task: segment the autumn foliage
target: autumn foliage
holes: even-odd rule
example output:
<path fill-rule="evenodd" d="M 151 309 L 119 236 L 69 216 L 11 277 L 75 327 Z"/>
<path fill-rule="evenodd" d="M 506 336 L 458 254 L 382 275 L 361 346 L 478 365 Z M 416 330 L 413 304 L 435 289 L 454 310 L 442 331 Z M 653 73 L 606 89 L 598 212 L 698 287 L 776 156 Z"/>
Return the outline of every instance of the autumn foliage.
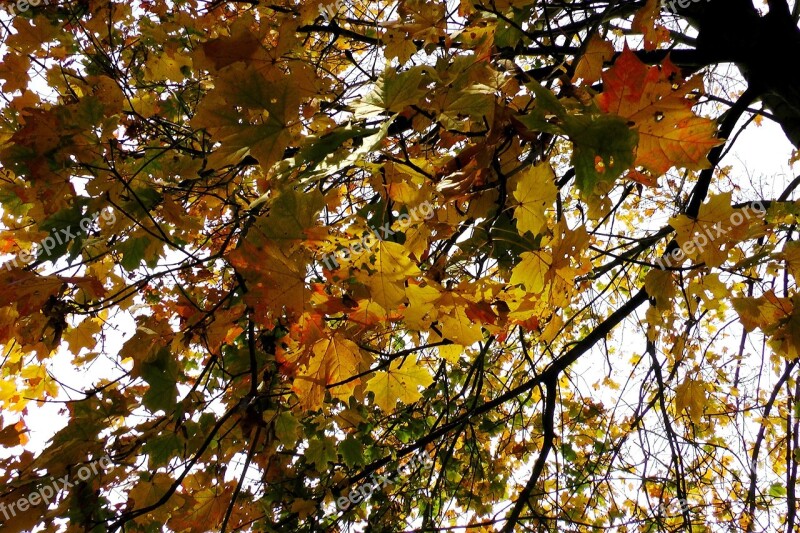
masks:
<path fill-rule="evenodd" d="M 703 2 L 678 15 L 659 11 L 659 1 L 538 3 L 534 0 L 235 2 L 84 0 L 42 4 L 2 20 L 0 131 L 0 347 L 0 521 L 3 531 L 354 531 L 549 531 L 790 531 L 797 527 L 795 494 L 800 460 L 799 305 L 800 247 L 794 239 L 800 206 L 791 198 L 800 181 L 782 178 L 763 188 L 723 160 L 745 118 L 776 120 L 791 141 L 796 135 L 791 87 L 759 76 L 748 55 L 724 56 L 709 42 L 725 2 Z M 71 481 L 49 504 L 27 497 L 55 478 Z M 774 24 L 786 2 L 771 1 L 763 24 Z M 111 462 L 82 479 L 79 469 L 107 456 Z M 755 16 L 736 1 L 723 17 Z M 724 62 L 739 64 L 740 74 L 719 71 Z M 779 30 L 792 43 L 797 21 Z"/>

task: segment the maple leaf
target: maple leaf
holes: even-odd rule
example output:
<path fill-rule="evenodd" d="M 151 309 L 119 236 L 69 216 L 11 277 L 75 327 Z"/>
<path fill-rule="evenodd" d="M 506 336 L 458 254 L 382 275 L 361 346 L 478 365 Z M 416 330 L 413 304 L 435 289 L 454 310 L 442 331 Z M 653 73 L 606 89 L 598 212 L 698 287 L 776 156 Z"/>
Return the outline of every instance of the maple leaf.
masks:
<path fill-rule="evenodd" d="M 129 503 L 136 508 L 141 508 L 149 506 L 158 501 L 169 489 L 174 481 L 171 477 L 163 473 L 156 473 L 147 479 L 142 477 L 129 493 Z M 140 518 L 139 523 L 147 523 L 148 519 Z M 159 514 L 163 515 L 163 511 Z"/>
<path fill-rule="evenodd" d="M 90 349 L 95 346 L 96 342 L 94 335 L 100 333 L 102 328 L 100 323 L 93 319 L 86 319 L 78 326 L 69 330 L 64 334 L 63 338 L 70 345 L 70 349 L 74 354 L 78 354 L 83 349 Z"/>
<path fill-rule="evenodd" d="M 419 269 L 410 258 L 408 252 L 404 246 L 400 244 L 388 241 L 380 241 L 374 249 L 374 253 L 365 253 L 362 257 L 361 264 L 369 267 L 380 273 L 380 275 L 388 279 L 400 281 L 420 273 Z"/>
<path fill-rule="evenodd" d="M 371 92 L 364 97 L 361 101 L 356 103 L 357 116 L 364 117 L 369 116 L 387 111 L 392 112 L 402 112 L 406 106 L 418 103 L 426 91 L 422 87 L 424 78 L 429 71 L 427 67 L 418 66 L 399 73 L 392 68 L 387 69 L 380 78 Z"/>
<path fill-rule="evenodd" d="M 317 226 L 318 216 L 324 205 L 324 196 L 317 190 L 307 192 L 288 190 L 277 195 L 269 205 L 269 214 L 258 221 L 257 229 L 266 239 L 279 244 L 282 248 L 287 249 L 301 241 L 307 240 Z"/>
<path fill-rule="evenodd" d="M 210 526 L 219 526 L 227 510 L 227 502 L 233 493 L 234 487 L 230 483 L 221 487 L 208 485 L 208 476 L 200 474 L 186 477 L 182 483 L 182 487 L 189 496 L 183 498 L 183 506 L 168 520 L 168 525 L 176 530 L 197 533 L 207 532 Z M 233 522 L 237 523 L 242 514 L 242 510 L 240 507 L 238 512 L 232 518 Z"/>
<path fill-rule="evenodd" d="M 385 372 L 381 371 L 368 380 L 366 391 L 374 393 L 376 405 L 386 412 L 393 411 L 398 401 L 407 405 L 414 404 L 422 395 L 418 387 L 427 388 L 433 381 L 430 371 L 419 363 L 416 356 L 410 356 L 401 360 L 393 361 Z"/>
<path fill-rule="evenodd" d="M 28 73 L 30 66 L 30 60 L 27 56 L 19 54 L 6 53 L 0 66 L 0 79 L 5 80 L 2 87 L 4 92 L 12 93 L 18 90 L 24 90 L 30 80 Z"/>
<path fill-rule="evenodd" d="M 484 339 L 480 324 L 469 317 L 464 309 L 455 306 L 450 312 L 441 312 L 439 318 L 442 336 L 457 344 L 469 346 Z"/>
<path fill-rule="evenodd" d="M 537 106 L 532 113 L 519 117 L 519 121 L 532 130 L 566 135 L 573 143 L 571 163 L 575 166 L 576 183 L 581 192 L 590 197 L 600 183 L 611 183 L 625 171 L 634 161 L 634 150 L 637 140 L 637 134 L 631 130 L 621 117 L 601 113 L 596 108 L 581 109 L 577 112 L 571 112 L 549 91 L 535 81 L 528 84 L 536 97 Z"/>
<path fill-rule="evenodd" d="M 600 80 L 604 63 L 609 62 L 614 56 L 614 48 L 612 44 L 595 33 L 589 40 L 584 54 L 579 60 L 572 79 L 573 83 L 579 79 L 583 79 L 585 84 L 590 84 Z"/>
<path fill-rule="evenodd" d="M 377 272 L 375 275 L 366 277 L 365 283 L 369 288 L 372 300 L 385 309 L 391 309 L 398 308 L 404 301 L 406 297 L 403 282 L 388 279 Z"/>
<path fill-rule="evenodd" d="M 255 67 L 241 63 L 234 63 L 225 69 L 220 75 L 215 89 L 207 95 L 198 107 L 198 111 L 191 122 L 193 127 L 206 130 L 221 145 L 207 162 L 213 169 L 228 165 L 237 164 L 249 154 L 256 158 L 263 168 L 268 168 L 281 159 L 291 139 L 290 128 L 298 117 L 302 93 L 289 80 L 269 81 Z"/>
<path fill-rule="evenodd" d="M 644 34 L 644 38 L 645 50 L 652 50 L 657 49 L 658 45 L 669 41 L 670 34 L 668 29 L 662 26 L 657 23 L 662 5 L 662 0 L 647 0 L 646 5 L 638 10 L 632 21 L 631 26 L 634 31 Z"/>
<path fill-rule="evenodd" d="M 682 413 L 685 408 L 688 411 L 690 418 L 694 424 L 700 424 L 702 421 L 702 417 L 706 404 L 706 386 L 704 382 L 687 377 L 676 389 L 675 394 L 675 408 L 677 413 Z"/>
<path fill-rule="evenodd" d="M 267 249 L 259 251 L 245 246 L 239 250 L 239 258 L 250 252 L 250 258 L 258 258 L 260 267 L 251 270 L 253 280 L 252 289 L 244 299 L 257 309 L 263 310 L 265 314 L 278 313 L 283 309 L 292 314 L 299 314 L 305 311 L 309 306 L 310 291 L 306 283 L 304 263 L 298 262 L 297 257 L 290 257 L 280 252 Z M 244 264 L 234 261 L 234 266 Z"/>
<path fill-rule="evenodd" d="M 796 311 L 798 304 L 798 297 L 788 298 L 779 298 L 771 290 L 756 298 L 732 298 L 732 303 L 739 316 L 743 326 L 749 332 L 759 327 L 770 339 L 770 344 L 776 352 L 791 360 L 796 359 L 800 354 L 800 316 Z"/>
<path fill-rule="evenodd" d="M 671 272 L 657 269 L 653 269 L 647 273 L 645 280 L 645 287 L 649 296 L 655 299 L 656 306 L 662 308 L 670 306 L 676 293 L 676 289 L 673 277 Z"/>
<path fill-rule="evenodd" d="M 513 194 L 519 205 L 514 212 L 514 216 L 517 220 L 517 227 L 521 235 L 528 231 L 534 234 L 541 233 L 547 224 L 546 211 L 555 201 L 558 190 L 555 185 L 555 175 L 549 165 L 541 164 L 533 167 L 520 179 Z"/>
<path fill-rule="evenodd" d="M 336 335 L 328 339 L 323 339 L 315 343 L 312 350 L 313 354 L 306 367 L 298 372 L 293 384 L 293 389 L 298 396 L 302 408 L 309 410 L 319 409 L 323 404 L 325 393 L 329 385 L 352 378 L 359 373 L 359 368 L 365 361 L 358 346 L 349 340 Z M 356 378 L 347 383 L 330 388 L 330 392 L 333 397 L 347 401 L 360 379 Z"/>
<path fill-rule="evenodd" d="M 672 165 L 697 170 L 710 166 L 706 157 L 711 149 L 722 142 L 714 137 L 716 125 L 712 120 L 696 116 L 691 109 L 696 103 L 695 92 L 703 92 L 702 78 L 695 77 L 687 81 L 679 81 L 679 71 L 667 60 L 660 66 L 647 67 L 627 46 L 611 68 L 603 73 L 603 93 L 597 97 L 598 105 L 604 112 L 613 113 L 627 119 L 631 127 L 639 133 L 639 140 L 634 164 L 645 168 L 657 176 L 664 174 Z"/>
<path fill-rule="evenodd" d="M 410 283 L 405 290 L 409 303 L 403 313 L 405 322 L 411 329 L 423 330 L 427 329 L 436 315 L 436 311 L 435 302 L 440 298 L 440 290 L 429 283 L 423 287 L 416 283 Z"/>
<path fill-rule="evenodd" d="M 521 254 L 521 261 L 513 270 L 510 283 L 515 284 L 522 284 L 529 292 L 536 293 L 541 293 L 544 289 L 547 275 L 553 262 L 551 255 L 544 251 L 534 251 Z"/>
<path fill-rule="evenodd" d="M 789 523 L 794 509 L 782 505 L 792 487 L 758 475 L 791 472 L 795 364 L 800 354 L 800 247 L 795 239 L 800 206 L 790 198 L 797 184 L 779 174 L 754 187 L 739 168 L 720 166 L 714 123 L 695 112 L 705 77 L 720 97 L 701 98 L 725 133 L 746 124 L 754 102 L 797 143 L 798 77 L 790 67 L 796 48 L 796 23 L 788 10 L 731 9 L 721 0 L 679 6 L 668 19 L 689 21 L 695 40 L 665 31 L 657 2 L 538 2 L 534 0 L 351 2 L 161 2 L 10 5 L 0 69 L 0 248 L 6 262 L 0 273 L 0 428 L 3 531 L 111 531 L 386 530 L 418 519 L 414 494 L 435 494 L 425 520 L 450 529 L 497 521 L 496 509 L 509 507 L 503 533 L 525 528 L 529 505 L 560 519 L 565 530 L 680 529 L 686 513 L 663 508 L 681 480 L 694 515 L 713 503 L 719 529 L 747 529 L 757 522 Z M 670 399 L 677 423 L 669 435 L 650 430 L 645 448 L 636 434 L 664 423 L 652 399 Z M 670 439 L 684 443 L 681 479 L 660 471 Z M 753 488 L 771 500 L 733 516 L 722 503 L 747 500 Z M 48 502 L 24 502 L 55 479 L 62 490 Z M 756 465 L 756 479 L 741 484 L 729 465 Z M 614 50 L 622 32 L 641 35 L 633 49 Z M 575 472 L 603 472 L 583 480 L 586 490 L 573 491 Z M 408 475 L 431 452 L 430 475 Z M 397 463 L 403 484 L 379 482 Z M 686 81 L 666 56 L 697 73 Z M 645 343 L 656 351 L 652 362 L 633 348 Z M 564 468 L 530 468 L 540 456 Z M 664 246 L 686 252 L 680 260 L 662 256 Z M 112 462 L 84 475 L 103 453 Z M 735 60 L 739 69 L 718 69 L 721 59 Z M 713 162 L 716 172 L 693 173 Z"/>
<path fill-rule="evenodd" d="M 204 64 L 206 60 L 210 61 L 214 69 L 220 70 L 229 65 L 239 62 L 267 59 L 263 49 L 258 34 L 254 33 L 254 21 L 252 17 L 245 16 L 237 19 L 231 27 L 229 36 L 218 37 L 204 42 L 201 47 L 203 57 L 199 54 L 197 63 Z"/>

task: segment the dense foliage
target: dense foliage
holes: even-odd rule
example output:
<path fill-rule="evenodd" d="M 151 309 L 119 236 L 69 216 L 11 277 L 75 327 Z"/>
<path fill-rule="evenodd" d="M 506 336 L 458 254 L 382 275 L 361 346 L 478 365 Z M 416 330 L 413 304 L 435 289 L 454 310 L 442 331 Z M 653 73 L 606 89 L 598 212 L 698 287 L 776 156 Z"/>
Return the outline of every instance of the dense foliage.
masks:
<path fill-rule="evenodd" d="M 358 0 L 197 1 L 23 0 L 0 16 L 2 39 L 0 125 L 0 248 L 6 262 L 0 268 L 0 445 L 0 519 L 3 531 L 354 531 L 656 531 L 793 531 L 798 527 L 796 489 L 800 457 L 799 304 L 796 179 L 754 180 L 723 161 L 741 129 L 752 122 L 776 121 L 796 148 L 800 143 L 800 70 L 790 63 L 800 54 L 799 3 L 726 0 L 695 2 L 490 0 L 369 2 Z M 37 444 L 30 429 L 47 418 L 50 433 Z"/>

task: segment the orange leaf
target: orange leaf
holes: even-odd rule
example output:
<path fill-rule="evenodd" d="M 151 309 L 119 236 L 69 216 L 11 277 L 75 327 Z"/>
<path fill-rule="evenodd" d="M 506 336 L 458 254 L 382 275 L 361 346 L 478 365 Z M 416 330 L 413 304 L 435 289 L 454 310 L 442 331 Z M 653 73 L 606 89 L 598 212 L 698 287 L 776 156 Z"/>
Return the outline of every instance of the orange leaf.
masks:
<path fill-rule="evenodd" d="M 644 44 L 645 50 L 653 50 L 657 48 L 659 44 L 669 41 L 670 35 L 667 29 L 656 22 L 659 17 L 660 9 L 660 0 L 648 0 L 645 6 L 637 11 L 632 22 L 632 27 L 634 31 L 644 34 Z"/>
<path fill-rule="evenodd" d="M 604 92 L 597 97 L 600 108 L 605 112 L 617 114 L 629 120 L 630 126 L 638 131 L 640 139 L 636 155 L 635 165 L 644 167 L 655 175 L 660 176 L 673 166 L 696 170 L 706 168 L 710 165 L 706 158 L 710 149 L 723 142 L 715 137 L 716 125 L 712 120 L 695 115 L 691 108 L 696 104 L 696 92 L 703 91 L 702 80 L 697 77 L 685 82 L 676 81 L 680 72 L 668 59 L 660 66 L 647 67 L 627 46 L 611 68 L 602 75 Z"/>

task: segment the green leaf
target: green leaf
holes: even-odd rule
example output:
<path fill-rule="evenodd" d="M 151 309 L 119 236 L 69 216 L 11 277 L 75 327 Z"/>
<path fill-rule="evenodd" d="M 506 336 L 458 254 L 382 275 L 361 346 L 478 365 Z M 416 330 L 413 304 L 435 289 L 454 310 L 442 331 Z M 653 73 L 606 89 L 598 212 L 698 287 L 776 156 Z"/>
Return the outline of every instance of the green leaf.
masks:
<path fill-rule="evenodd" d="M 602 181 L 613 182 L 634 164 L 634 149 L 638 142 L 638 134 L 627 126 L 621 117 L 610 115 L 570 116 L 565 120 L 563 129 L 574 145 L 572 159 L 576 174 L 576 185 L 581 192 L 589 194 L 594 190 L 596 184 Z"/>
<path fill-rule="evenodd" d="M 576 185 L 584 197 L 592 193 L 599 182 L 612 182 L 633 165 L 635 158 L 634 150 L 638 143 L 638 134 L 627 126 L 626 120 L 619 116 L 600 112 L 594 105 L 571 111 L 565 108 L 552 92 L 534 81 L 527 84 L 536 97 L 536 106 L 532 112 L 518 118 L 530 130 L 566 136 L 573 144 L 571 163 L 575 167 Z"/>
<path fill-rule="evenodd" d="M 298 436 L 297 431 L 299 427 L 299 424 L 297 420 L 290 411 L 284 411 L 277 415 L 274 425 L 275 434 L 279 441 L 287 448 L 292 448 L 296 444 Z"/>
<path fill-rule="evenodd" d="M 177 406 L 177 387 L 176 383 L 180 375 L 176 361 L 168 349 L 159 350 L 158 358 L 153 362 L 143 363 L 141 371 L 142 378 L 148 383 L 149 388 L 142 398 L 142 403 L 152 414 L 160 410 L 167 412 Z"/>
<path fill-rule="evenodd" d="M 301 241 L 306 239 L 305 231 L 316 225 L 317 216 L 324 205 L 324 199 L 322 194 L 319 190 L 315 189 L 307 193 L 295 190 L 287 190 L 280 194 L 270 205 L 269 215 L 263 219 L 259 227 L 266 238 L 277 241 Z"/>
<path fill-rule="evenodd" d="M 332 440 L 326 437 L 320 438 L 312 438 L 309 439 L 309 445 L 304 454 L 308 462 L 314 465 L 317 470 L 321 470 L 327 468 L 328 463 L 336 461 L 336 452 Z"/>
<path fill-rule="evenodd" d="M 360 441 L 352 436 L 348 436 L 340 445 L 339 448 L 341 455 L 346 465 L 349 467 L 364 465 L 364 458 L 363 447 Z"/>
<path fill-rule="evenodd" d="M 39 225 L 40 230 L 50 233 L 40 243 L 38 259 L 54 262 L 60 257 L 66 254 L 71 242 L 75 242 L 78 245 L 73 247 L 69 259 L 70 263 L 80 252 L 80 246 L 84 239 L 80 225 L 83 218 L 81 206 L 77 202 L 75 206 L 58 211 Z M 66 235 L 75 235 L 75 240 L 71 239 Z"/>
<path fill-rule="evenodd" d="M 446 107 L 440 115 L 440 120 L 449 127 L 458 127 L 458 122 L 461 117 L 469 117 L 475 120 L 482 121 L 485 117 L 486 123 L 492 123 L 495 105 L 495 98 L 493 89 L 485 85 L 477 84 L 459 91 L 458 96 L 451 102 Z"/>
<path fill-rule="evenodd" d="M 572 447 L 570 443 L 563 443 L 561 446 L 561 453 L 564 459 L 569 462 L 573 462 L 577 459 L 577 455 L 575 451 Z"/>
<path fill-rule="evenodd" d="M 307 143 L 298 153 L 295 159 L 301 163 L 307 163 L 312 162 L 314 166 L 341 148 L 343 144 L 352 139 L 359 138 L 375 134 L 379 131 L 375 129 L 353 128 L 350 124 L 345 127 L 340 128 L 320 137 L 314 136 L 307 138 Z"/>
<path fill-rule="evenodd" d="M 784 497 L 788 494 L 785 486 L 779 483 L 774 483 L 769 487 L 768 493 L 771 497 L 775 497 L 777 498 Z"/>
<path fill-rule="evenodd" d="M 168 431 L 151 438 L 147 439 L 142 448 L 149 458 L 148 467 L 152 470 L 167 465 L 171 456 L 182 449 L 182 440 L 176 432 Z"/>
<path fill-rule="evenodd" d="M 386 111 L 399 114 L 407 105 L 418 104 L 427 90 L 421 87 L 424 76 L 430 71 L 430 67 L 424 66 L 417 66 L 403 72 L 399 73 L 393 68 L 388 68 L 376 83 L 374 89 L 364 97 L 361 101 L 354 104 L 357 118 L 362 118 L 382 113 Z"/>
<path fill-rule="evenodd" d="M 140 266 L 142 260 L 145 258 L 147 248 L 150 242 L 149 237 L 136 237 L 128 239 L 119 245 L 118 249 L 123 255 L 122 259 L 120 263 L 127 271 L 132 271 Z"/>
<path fill-rule="evenodd" d="M 149 187 L 143 187 L 132 190 L 137 198 L 129 200 L 123 204 L 123 211 L 132 216 L 142 216 L 146 217 L 148 212 L 152 210 L 157 205 L 162 201 L 163 197 L 158 191 Z"/>
<path fill-rule="evenodd" d="M 497 21 L 497 28 L 494 37 L 494 46 L 498 49 L 508 48 L 514 50 L 518 43 L 527 41 L 524 33 L 518 29 L 530 23 L 531 9 L 514 9 L 513 13 L 508 22 L 502 18 Z M 536 3 L 533 0 L 529 3 Z"/>

